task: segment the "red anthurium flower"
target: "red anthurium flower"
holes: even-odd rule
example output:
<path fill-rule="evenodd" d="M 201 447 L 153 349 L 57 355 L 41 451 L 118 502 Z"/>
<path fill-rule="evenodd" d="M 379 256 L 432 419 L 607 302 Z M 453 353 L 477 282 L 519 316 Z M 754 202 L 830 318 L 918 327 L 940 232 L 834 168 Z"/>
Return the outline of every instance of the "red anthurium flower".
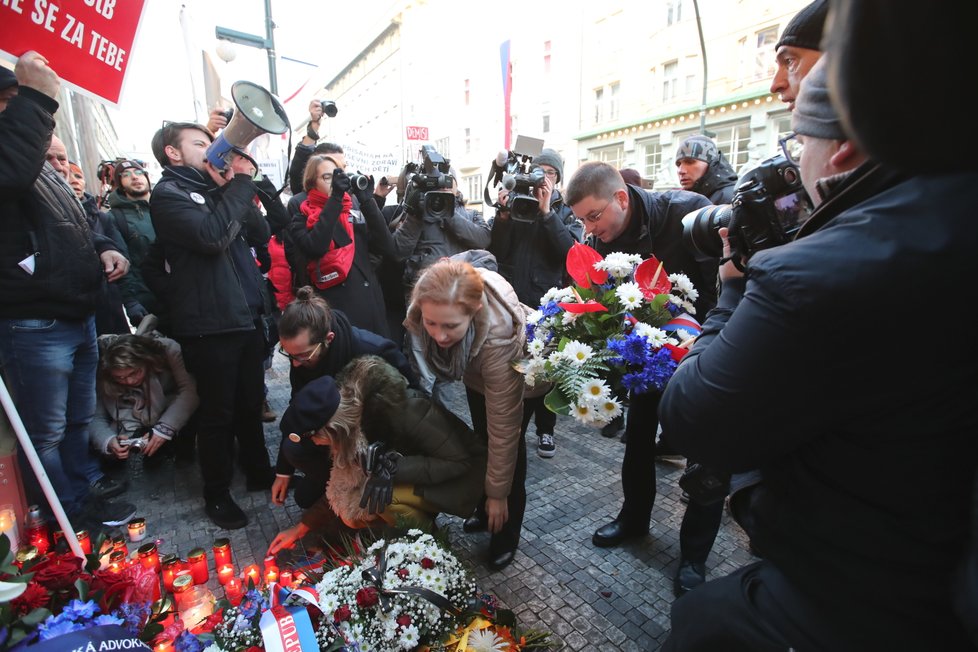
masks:
<path fill-rule="evenodd" d="M 684 356 L 689 352 L 689 349 L 681 347 L 666 343 L 664 345 L 670 352 L 672 359 L 677 362 L 681 361 Z"/>
<path fill-rule="evenodd" d="M 579 243 L 575 243 L 567 253 L 566 262 L 566 269 L 576 284 L 584 288 L 590 288 L 592 283 L 601 284 L 607 282 L 608 274 L 604 271 L 595 269 L 594 264 L 603 260 L 602 256 L 590 246 Z"/>
<path fill-rule="evenodd" d="M 637 267 L 634 275 L 635 281 L 638 285 L 644 297 L 648 300 L 652 300 L 656 295 L 669 293 L 672 289 L 672 285 L 668 278 L 668 275 L 662 265 L 654 256 L 650 256 Z"/>
<path fill-rule="evenodd" d="M 592 300 L 582 303 L 560 303 L 556 304 L 564 310 L 573 314 L 581 314 L 585 313 L 607 311 L 607 308 L 601 304 Z"/>

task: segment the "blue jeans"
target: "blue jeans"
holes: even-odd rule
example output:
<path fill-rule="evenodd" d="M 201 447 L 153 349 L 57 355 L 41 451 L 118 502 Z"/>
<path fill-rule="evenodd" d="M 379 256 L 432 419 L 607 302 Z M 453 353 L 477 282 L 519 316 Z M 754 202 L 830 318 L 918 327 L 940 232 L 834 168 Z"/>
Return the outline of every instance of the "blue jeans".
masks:
<path fill-rule="evenodd" d="M 69 516 L 78 515 L 88 495 L 89 481 L 85 475 L 91 454 L 88 439 L 88 427 L 94 415 L 96 403 L 95 378 L 98 357 L 94 315 L 81 322 L 53 319 L 0 319 L 0 365 L 6 385 L 49 479 Z M 20 448 L 19 459 L 29 499 L 47 506 L 24 452 Z"/>

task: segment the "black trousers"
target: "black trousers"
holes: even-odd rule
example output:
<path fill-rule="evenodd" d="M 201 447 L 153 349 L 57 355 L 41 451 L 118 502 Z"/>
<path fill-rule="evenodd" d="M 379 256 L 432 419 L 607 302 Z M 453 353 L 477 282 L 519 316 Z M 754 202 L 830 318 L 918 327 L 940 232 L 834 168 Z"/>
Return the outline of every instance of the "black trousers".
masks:
<path fill-rule="evenodd" d="M 621 476 L 624 498 L 623 506 L 618 517 L 629 530 L 649 529 L 656 492 L 655 441 L 658 424 L 657 410 L 661 394 L 655 391 L 643 394 L 633 394 L 629 404 L 625 430 L 626 440 Z"/>
<path fill-rule="evenodd" d="M 683 516 L 680 529 L 680 546 L 681 556 L 683 560 L 692 562 L 705 563 L 714 543 L 721 524 L 724 507 L 723 499 L 705 506 L 690 499 Z M 691 459 L 687 463 L 694 463 Z"/>
<path fill-rule="evenodd" d="M 233 472 L 234 444 L 237 439 L 239 463 L 248 478 L 257 481 L 265 479 L 272 473 L 265 441 L 261 415 L 264 392 L 264 337 L 260 328 L 250 331 L 179 339 L 187 369 L 196 379 L 200 404 L 196 412 L 198 456 L 204 484 L 203 491 L 205 500 L 216 500 L 228 495 Z"/>
<path fill-rule="evenodd" d="M 493 557 L 507 551 L 516 549 L 518 545 L 526 506 L 526 493 L 525 484 L 527 468 L 527 460 L 525 438 L 526 431 L 529 420 L 524 409 L 524 416 L 517 453 L 517 457 L 511 489 L 507 500 L 508 512 L 508 519 L 500 531 L 491 536 L 489 554 Z M 487 442 L 488 438 L 485 395 L 466 387 L 466 394 L 474 431 Z M 479 508 L 484 515 L 484 498 Z"/>
<path fill-rule="evenodd" d="M 545 395 L 524 399 L 524 411 L 522 429 L 523 436 L 526 434 L 530 419 L 534 420 L 537 435 L 545 433 L 553 434 L 556 426 L 557 415 L 546 407 L 545 402 Z"/>

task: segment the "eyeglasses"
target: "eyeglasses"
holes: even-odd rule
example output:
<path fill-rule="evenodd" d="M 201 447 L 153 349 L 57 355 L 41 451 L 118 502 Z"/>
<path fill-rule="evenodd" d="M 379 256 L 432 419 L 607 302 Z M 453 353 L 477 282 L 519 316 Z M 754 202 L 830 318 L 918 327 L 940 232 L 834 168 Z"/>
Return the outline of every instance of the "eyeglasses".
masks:
<path fill-rule="evenodd" d="M 556 178 L 558 173 L 554 170 L 546 170 L 544 173 L 546 177 L 552 178 Z"/>
<path fill-rule="evenodd" d="M 797 138 L 797 134 L 791 132 L 783 138 L 778 141 L 781 150 L 786 159 L 790 162 L 796 165 L 800 164 L 803 152 L 804 146 Z"/>
<path fill-rule="evenodd" d="M 613 200 L 609 200 L 609 202 L 603 208 L 596 212 L 593 212 L 579 219 L 583 221 L 593 224 L 598 222 L 602 219 L 603 215 L 607 210 L 609 206 L 613 203 Z"/>
<path fill-rule="evenodd" d="M 320 342 L 313 350 L 306 354 L 292 355 L 283 350 L 280 343 L 278 349 L 278 353 L 287 358 L 288 360 L 301 363 L 307 362 L 315 357 L 324 343 Z"/>
<path fill-rule="evenodd" d="M 146 176 L 146 170 L 136 169 L 130 169 L 126 170 L 120 174 L 120 178 L 127 179 L 125 178 L 130 178 L 133 176 Z"/>

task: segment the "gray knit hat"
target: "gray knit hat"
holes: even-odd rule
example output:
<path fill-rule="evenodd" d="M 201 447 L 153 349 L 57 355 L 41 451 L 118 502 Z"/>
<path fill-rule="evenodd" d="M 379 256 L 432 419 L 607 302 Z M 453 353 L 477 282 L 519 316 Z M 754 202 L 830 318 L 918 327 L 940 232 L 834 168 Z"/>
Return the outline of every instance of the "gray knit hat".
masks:
<path fill-rule="evenodd" d="M 826 139 L 844 140 L 848 138 L 837 113 L 831 103 L 827 81 L 827 56 L 822 56 L 802 81 L 792 116 L 792 127 L 795 132 L 804 136 Z"/>
<path fill-rule="evenodd" d="M 552 149 L 544 148 L 539 155 L 533 157 L 533 165 L 547 165 L 553 167 L 557 173 L 557 184 L 562 180 L 563 172 L 563 161 L 559 153 Z"/>
<path fill-rule="evenodd" d="M 775 45 L 775 51 L 783 45 L 821 51 L 821 41 L 828 11 L 828 0 L 815 0 L 797 13 L 788 24 L 782 34 L 780 39 Z"/>
<path fill-rule="evenodd" d="M 677 149 L 676 153 L 675 162 L 678 165 L 682 159 L 694 159 L 703 161 L 707 163 L 711 163 L 719 158 L 719 153 L 716 145 L 712 139 L 704 135 L 697 134 L 690 136 L 683 140 Z"/>
<path fill-rule="evenodd" d="M 13 71 L 3 66 L 0 66 L 0 90 L 3 90 L 13 86 L 19 85 L 17 79 Z"/>

